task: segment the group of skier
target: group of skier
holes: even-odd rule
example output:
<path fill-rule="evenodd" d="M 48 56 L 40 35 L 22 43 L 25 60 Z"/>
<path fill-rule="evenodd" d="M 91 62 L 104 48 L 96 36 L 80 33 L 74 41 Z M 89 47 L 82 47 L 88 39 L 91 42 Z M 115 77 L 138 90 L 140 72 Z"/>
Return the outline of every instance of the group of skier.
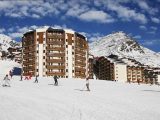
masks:
<path fill-rule="evenodd" d="M 10 80 L 8 74 L 6 74 L 3 80 L 4 81 L 2 85 L 4 87 L 10 87 Z M 56 75 L 52 78 L 54 78 L 54 85 L 57 86 L 58 86 L 58 76 Z M 87 91 L 90 91 L 89 84 L 89 78 L 86 78 L 86 85 Z M 38 75 L 36 75 L 34 83 L 38 83 Z M 11 79 L 12 79 L 13 74 L 10 70 L 9 74 Z M 23 79 L 23 76 L 21 75 L 20 81 L 24 80 Z"/>
<path fill-rule="evenodd" d="M 57 86 L 58 86 L 58 76 L 56 75 L 52 78 L 54 78 L 54 85 Z M 87 91 L 90 91 L 89 82 L 89 78 L 86 78 L 86 85 Z M 38 75 L 36 75 L 34 83 L 38 83 Z"/>
<path fill-rule="evenodd" d="M 54 85 L 57 86 L 58 86 L 58 78 L 56 74 L 53 78 L 54 78 Z M 36 75 L 34 83 L 38 83 L 38 75 Z"/>

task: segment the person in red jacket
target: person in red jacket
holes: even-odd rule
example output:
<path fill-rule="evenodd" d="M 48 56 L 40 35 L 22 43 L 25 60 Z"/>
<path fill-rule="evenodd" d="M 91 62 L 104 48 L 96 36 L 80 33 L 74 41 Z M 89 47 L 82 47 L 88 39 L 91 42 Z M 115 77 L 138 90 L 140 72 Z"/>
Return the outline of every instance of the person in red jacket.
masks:
<path fill-rule="evenodd" d="M 31 80 L 32 76 L 31 72 L 29 75 L 29 80 Z"/>

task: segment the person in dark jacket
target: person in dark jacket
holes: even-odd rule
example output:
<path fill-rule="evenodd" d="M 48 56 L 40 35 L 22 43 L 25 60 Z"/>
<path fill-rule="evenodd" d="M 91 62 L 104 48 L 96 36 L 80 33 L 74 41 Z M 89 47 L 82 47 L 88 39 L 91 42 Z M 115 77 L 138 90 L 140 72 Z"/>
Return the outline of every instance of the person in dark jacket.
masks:
<path fill-rule="evenodd" d="M 57 86 L 58 84 L 58 78 L 56 74 L 54 77 L 54 81 L 55 83 L 53 84 Z"/>
<path fill-rule="evenodd" d="M 12 80 L 13 74 L 13 73 L 10 69 L 9 74 Z"/>
<path fill-rule="evenodd" d="M 36 75 L 34 83 L 38 83 L 38 75 Z"/>
<path fill-rule="evenodd" d="M 89 78 L 86 78 L 86 83 L 87 91 L 90 91 L 89 84 Z"/>

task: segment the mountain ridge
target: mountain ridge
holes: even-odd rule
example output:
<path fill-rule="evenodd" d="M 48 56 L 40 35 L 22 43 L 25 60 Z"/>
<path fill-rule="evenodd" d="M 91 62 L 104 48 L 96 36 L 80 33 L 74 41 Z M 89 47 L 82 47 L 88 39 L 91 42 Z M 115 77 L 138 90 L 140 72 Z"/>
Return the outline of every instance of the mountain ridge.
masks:
<path fill-rule="evenodd" d="M 145 65 L 148 65 L 154 67 L 160 67 L 160 61 L 157 59 L 160 59 L 160 54 L 153 51 L 140 45 L 136 40 L 128 35 L 122 31 L 119 31 L 105 36 L 99 40 L 97 40 L 89 44 L 90 48 L 90 53 L 94 55 L 95 56 L 108 56 L 112 54 L 118 55 L 121 59 L 123 57 L 130 58 L 134 59 Z"/>
<path fill-rule="evenodd" d="M 19 47 L 20 45 L 21 44 L 17 42 L 10 37 L 4 34 L 0 34 L 0 42 L 2 49 L 2 51 L 6 51 L 7 53 L 7 49 L 10 47 Z"/>

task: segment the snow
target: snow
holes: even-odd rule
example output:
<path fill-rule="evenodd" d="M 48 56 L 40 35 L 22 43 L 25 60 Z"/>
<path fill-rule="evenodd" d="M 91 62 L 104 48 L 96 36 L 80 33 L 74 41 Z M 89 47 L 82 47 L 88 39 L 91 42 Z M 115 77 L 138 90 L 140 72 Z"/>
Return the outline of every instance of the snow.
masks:
<path fill-rule="evenodd" d="M 9 50 L 6 50 L 10 47 L 20 46 L 20 43 L 17 42 L 13 40 L 8 36 L 3 34 L 0 34 L 0 43 L 2 46 L 2 50 L 7 52 Z"/>
<path fill-rule="evenodd" d="M 32 80 L 27 80 L 19 81 L 21 77 L 14 76 L 11 82 L 11 87 L 0 87 L 0 120 L 158 120 L 160 116 L 160 103 L 159 105 L 160 97 L 160 87 L 158 86 L 142 85 L 123 83 L 114 82 L 98 80 L 90 80 L 90 85 L 91 91 L 82 91 L 85 87 L 85 80 L 75 79 L 59 79 L 59 86 L 53 86 L 53 78 L 39 78 L 39 83 L 33 83 L 35 78 L 32 78 Z"/>
<path fill-rule="evenodd" d="M 159 58 L 160 60 L 160 54 L 159 54 L 144 47 L 139 45 L 136 41 L 123 32 L 120 31 L 120 32 L 113 33 L 106 36 L 99 40 L 93 42 L 89 45 L 90 47 L 90 53 L 94 55 L 95 56 L 107 56 L 111 54 L 117 55 L 121 58 L 125 57 L 134 59 L 142 63 L 142 64 L 149 65 L 153 67 L 160 67 L 160 63 Z"/>
<path fill-rule="evenodd" d="M 21 68 L 21 65 L 18 63 L 14 61 L 10 60 L 6 60 L 8 59 L 4 60 L 0 60 L 0 78 L 5 75 L 10 73 L 8 72 L 14 68 L 14 67 L 18 67 Z"/>

